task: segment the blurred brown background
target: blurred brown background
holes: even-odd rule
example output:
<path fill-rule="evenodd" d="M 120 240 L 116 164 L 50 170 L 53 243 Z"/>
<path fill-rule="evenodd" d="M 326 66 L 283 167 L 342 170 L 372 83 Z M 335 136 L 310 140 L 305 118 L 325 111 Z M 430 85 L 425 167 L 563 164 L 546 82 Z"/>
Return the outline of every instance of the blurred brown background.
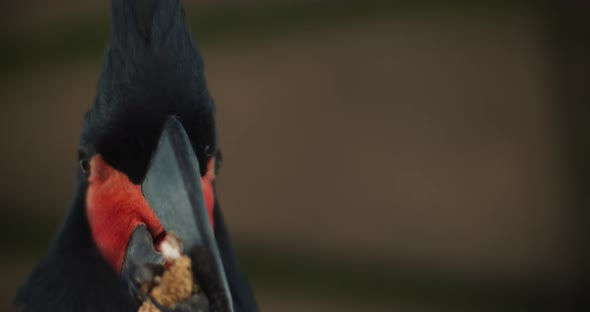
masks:
<path fill-rule="evenodd" d="M 535 311 L 542 307 L 566 307 L 571 281 L 581 275 L 587 239 L 584 184 L 585 114 L 584 72 L 577 68 L 588 64 L 583 53 L 587 22 L 575 7 L 559 2 L 501 4 L 483 1 L 393 3 L 389 1 L 348 2 L 304 1 L 185 1 L 189 18 L 204 55 L 210 87 L 216 99 L 224 164 L 219 180 L 221 202 L 238 250 L 264 311 L 437 311 L 446 310 Z M 2 236 L 5 241 L 0 262 L 0 311 L 8 310 L 17 285 L 41 257 L 68 206 L 73 186 L 77 143 L 83 114 L 92 104 L 103 51 L 108 38 L 109 1 L 24 1 L 2 5 L 0 80 L 0 140 L 2 144 L 0 194 Z"/>

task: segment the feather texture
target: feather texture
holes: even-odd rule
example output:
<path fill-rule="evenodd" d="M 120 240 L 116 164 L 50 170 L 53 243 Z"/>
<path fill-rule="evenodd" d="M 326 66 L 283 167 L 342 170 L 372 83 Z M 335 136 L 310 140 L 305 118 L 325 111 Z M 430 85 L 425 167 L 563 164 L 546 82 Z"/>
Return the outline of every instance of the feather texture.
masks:
<path fill-rule="evenodd" d="M 218 151 L 214 103 L 208 91 L 202 58 L 190 32 L 180 0 L 112 0 L 112 31 L 93 106 L 85 117 L 80 143 L 84 149 L 100 155 L 113 168 L 126 174 L 132 183 L 139 184 L 142 180 L 166 117 L 173 114 L 183 123 L 200 163 L 201 175 L 205 176 L 212 153 Z M 79 171 L 76 193 L 69 212 L 45 257 L 20 288 L 15 301 L 25 311 L 137 311 L 138 303 L 134 301 L 118 275 L 101 256 L 92 237 L 87 215 L 86 198 L 88 183 L 85 176 Z M 216 236 L 234 299 L 236 311 L 257 311 L 256 305 L 231 248 L 219 207 L 216 202 L 214 210 Z"/>

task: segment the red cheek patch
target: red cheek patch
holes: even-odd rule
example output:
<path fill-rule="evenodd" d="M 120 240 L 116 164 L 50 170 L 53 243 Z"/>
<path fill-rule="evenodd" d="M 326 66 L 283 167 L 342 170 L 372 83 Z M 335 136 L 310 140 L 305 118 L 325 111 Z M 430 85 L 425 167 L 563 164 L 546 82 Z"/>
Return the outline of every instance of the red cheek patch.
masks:
<path fill-rule="evenodd" d="M 211 227 L 214 231 L 214 219 L 213 215 L 214 203 L 214 195 L 212 183 L 215 178 L 215 169 L 214 171 L 215 163 L 215 158 L 211 158 L 207 166 L 207 172 L 204 177 L 201 178 L 201 182 L 202 190 L 204 197 Z"/>
<path fill-rule="evenodd" d="M 87 193 L 87 214 L 94 240 L 100 252 L 107 261 L 116 271 L 120 272 L 130 236 L 137 225 L 145 224 L 152 237 L 157 239 L 164 237 L 165 231 L 144 197 L 139 186 L 132 183 L 126 175 L 114 169 L 105 162 L 98 154 L 90 161 L 90 170 L 89 185 Z"/>
<path fill-rule="evenodd" d="M 92 157 L 90 164 L 90 174 L 86 201 L 87 213 L 93 238 L 99 250 L 105 259 L 117 272 L 121 270 L 129 239 L 133 231 L 138 225 L 145 224 L 152 237 L 156 240 L 161 240 L 165 235 L 165 231 L 143 195 L 139 186 L 132 183 L 126 175 L 114 169 L 105 162 L 100 155 Z M 213 168 L 215 159 L 209 161 L 207 174 L 201 178 L 202 189 L 211 226 L 213 228 L 214 224 L 213 220 L 214 194 L 212 184 L 215 177 Z"/>

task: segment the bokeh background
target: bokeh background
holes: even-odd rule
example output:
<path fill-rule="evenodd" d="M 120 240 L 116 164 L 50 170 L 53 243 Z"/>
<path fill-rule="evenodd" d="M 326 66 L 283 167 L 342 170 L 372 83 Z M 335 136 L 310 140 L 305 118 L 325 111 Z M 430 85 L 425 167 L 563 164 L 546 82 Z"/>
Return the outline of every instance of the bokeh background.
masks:
<path fill-rule="evenodd" d="M 509 3 L 485 1 L 185 1 L 188 16 L 204 55 L 210 87 L 218 105 L 218 120 L 225 162 L 218 181 L 221 202 L 243 265 L 250 278 L 263 311 L 571 311 L 581 308 L 589 260 L 588 166 L 589 74 L 589 6 L 581 1 L 518 1 Z M 67 209 L 73 187 L 78 137 L 83 113 L 91 106 L 109 29 L 109 0 L 2 1 L 0 21 L 0 238 L 0 311 L 10 311 L 15 288 L 42 256 Z"/>

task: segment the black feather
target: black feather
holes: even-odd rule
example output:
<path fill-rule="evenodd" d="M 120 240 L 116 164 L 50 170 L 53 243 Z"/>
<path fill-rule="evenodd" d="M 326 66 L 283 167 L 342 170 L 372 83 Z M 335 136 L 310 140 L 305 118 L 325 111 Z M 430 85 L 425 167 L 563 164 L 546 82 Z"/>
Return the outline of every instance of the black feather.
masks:
<path fill-rule="evenodd" d="M 258 311 L 257 305 L 249 284 L 245 276 L 242 272 L 239 262 L 232 246 L 229 234 L 226 228 L 224 218 L 220 208 L 218 200 L 216 200 L 214 210 L 215 235 L 219 248 L 219 250 L 229 283 L 233 299 L 235 312 L 246 311 Z"/>
<path fill-rule="evenodd" d="M 135 14 L 136 23 L 139 31 L 143 36 L 148 44 L 149 44 L 150 39 L 155 7 L 155 0 L 131 0 L 130 4 L 134 9 L 133 11 Z"/>
<path fill-rule="evenodd" d="M 85 212 L 85 192 L 87 184 L 83 176 L 79 174 L 79 181 L 76 194 L 68 216 L 58 233 L 48 253 L 19 289 L 14 302 L 21 306 L 23 312 L 56 312 L 79 311 L 97 312 L 102 311 L 137 311 L 138 305 L 129 295 L 122 282 L 117 275 L 106 263 L 98 252 L 91 238 L 89 227 Z"/>
<path fill-rule="evenodd" d="M 207 157 L 205 149 L 215 150 L 217 146 L 217 137 L 215 129 L 215 108 L 207 87 L 202 58 L 191 36 L 180 1 L 176 0 L 133 1 L 113 0 L 113 34 L 106 56 L 94 106 L 89 115 L 87 136 L 82 140 L 94 143 L 94 149 L 104 157 L 106 161 L 116 168 L 128 174 L 132 181 L 138 183 L 143 179 L 151 153 L 155 145 L 165 119 L 169 115 L 176 115 L 183 123 L 195 147 L 201 168 L 206 168 Z M 138 12 L 133 9 L 141 8 Z M 140 2 L 145 6 L 138 6 Z"/>
<path fill-rule="evenodd" d="M 112 0 L 112 32 L 93 107 L 86 115 L 80 143 L 84 149 L 101 154 L 110 165 L 127 174 L 132 181 L 139 184 L 143 178 L 164 122 L 168 115 L 176 115 L 184 125 L 200 162 L 200 168 L 205 169 L 212 153 L 218 150 L 215 123 L 215 107 L 207 87 L 201 55 L 191 36 L 180 0 Z M 55 238 L 48 253 L 20 288 L 15 301 L 25 311 L 137 311 L 138 305 L 129 294 L 119 277 L 102 258 L 94 244 L 87 219 L 85 198 L 87 187 L 86 177 L 79 171 L 76 194 L 68 215 Z M 219 209 L 216 204 L 216 235 L 235 301 L 236 311 L 257 311 L 254 300 L 234 257 Z"/>

